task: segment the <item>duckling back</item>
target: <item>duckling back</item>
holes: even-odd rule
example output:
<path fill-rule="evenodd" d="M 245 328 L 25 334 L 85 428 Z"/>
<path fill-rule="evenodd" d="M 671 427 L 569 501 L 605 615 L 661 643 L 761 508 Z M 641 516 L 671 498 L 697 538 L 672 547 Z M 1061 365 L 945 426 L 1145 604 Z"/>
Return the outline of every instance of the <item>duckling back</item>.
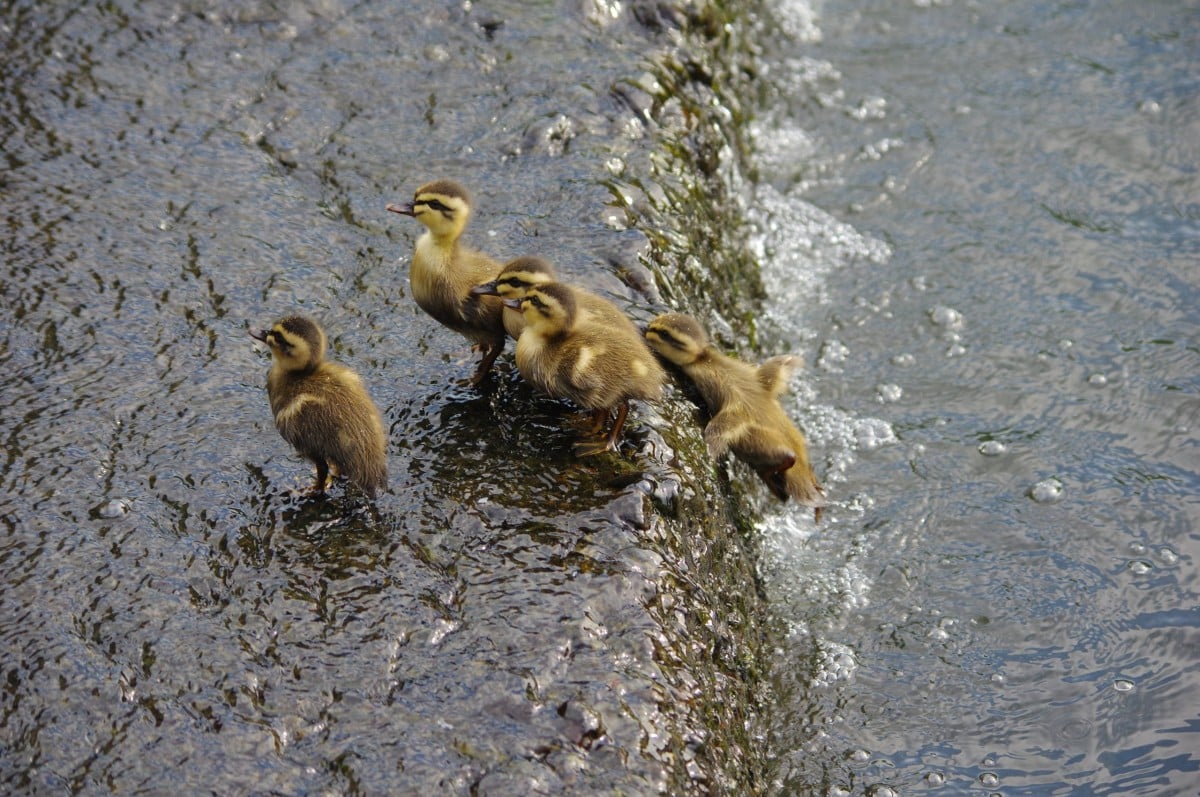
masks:
<path fill-rule="evenodd" d="M 299 315 L 277 321 L 270 330 L 251 331 L 252 336 L 267 343 L 272 350 L 273 362 L 267 378 L 268 395 L 277 430 L 302 455 L 314 462 L 317 468 L 316 492 L 323 492 L 329 473 L 344 475 L 371 497 L 387 484 L 386 439 L 381 416 L 359 376 L 346 366 L 324 360 L 325 336 L 317 323 Z"/>

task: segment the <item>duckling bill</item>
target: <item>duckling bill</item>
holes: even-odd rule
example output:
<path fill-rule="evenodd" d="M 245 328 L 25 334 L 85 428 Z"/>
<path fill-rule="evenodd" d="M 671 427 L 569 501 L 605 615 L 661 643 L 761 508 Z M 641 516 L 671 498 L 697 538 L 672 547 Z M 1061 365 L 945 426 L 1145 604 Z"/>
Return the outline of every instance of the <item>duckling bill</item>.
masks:
<path fill-rule="evenodd" d="M 592 412 L 594 433 L 599 433 L 607 419 L 616 413 L 610 432 L 602 442 L 579 444 L 576 451 L 584 455 L 616 450 L 631 399 L 654 400 L 660 399 L 665 373 L 628 317 L 615 308 L 617 316 L 611 319 L 581 312 L 579 296 L 585 293 L 560 283 L 548 283 L 526 289 L 523 297 L 505 299 L 505 305 L 523 312 L 525 326 L 517 342 L 516 363 L 521 375 L 532 384 L 553 397 L 568 399 Z"/>
<path fill-rule="evenodd" d="M 410 285 L 414 301 L 429 315 L 446 327 L 468 338 L 483 354 L 470 383 L 477 384 L 486 376 L 505 344 L 505 331 L 502 317 L 503 309 L 499 297 L 471 293 L 472 287 L 495 279 L 501 269 L 499 262 L 461 243 L 461 238 L 471 214 L 472 200 L 467 190 L 457 182 L 443 179 L 427 183 L 418 188 L 411 202 L 385 206 L 388 211 L 412 217 L 427 227 L 417 240 L 410 265 Z"/>
<path fill-rule="evenodd" d="M 652 321 L 645 332 L 649 346 L 666 360 L 681 368 L 697 387 L 712 416 L 704 431 L 705 441 L 713 457 L 717 458 L 729 451 L 752 467 L 773 494 L 782 502 L 791 498 L 813 509 L 818 522 L 825 502 L 824 495 L 809 462 L 805 437 L 784 412 L 778 400 L 799 361 L 795 356 L 773 357 L 757 367 L 723 354 L 711 344 L 705 331 L 694 318 L 679 314 L 663 314 Z"/>
<path fill-rule="evenodd" d="M 289 316 L 274 323 L 270 329 L 249 329 L 250 336 L 267 344 L 273 356 L 267 380 L 267 392 L 276 427 L 283 438 L 316 465 L 317 473 L 312 492 L 323 493 L 331 473 L 344 476 L 370 497 L 387 484 L 386 438 L 380 414 L 359 376 L 348 367 L 325 360 L 326 336 L 319 324 L 305 316 Z"/>

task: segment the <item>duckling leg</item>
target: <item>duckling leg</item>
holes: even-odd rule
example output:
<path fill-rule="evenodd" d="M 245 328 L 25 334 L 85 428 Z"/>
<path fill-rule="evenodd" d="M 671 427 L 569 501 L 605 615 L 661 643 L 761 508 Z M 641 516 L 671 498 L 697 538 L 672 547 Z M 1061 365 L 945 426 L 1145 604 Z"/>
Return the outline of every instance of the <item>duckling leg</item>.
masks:
<path fill-rule="evenodd" d="M 323 495 L 329 478 L 329 466 L 326 460 L 322 457 L 313 459 L 316 465 L 317 471 L 315 482 L 310 492 L 317 495 Z"/>
<path fill-rule="evenodd" d="M 589 432 L 593 436 L 598 435 L 602 432 L 606 421 L 610 419 L 610 411 L 606 409 L 598 409 L 591 412 L 591 424 Z"/>
<path fill-rule="evenodd" d="M 615 452 L 619 450 L 619 438 L 628 413 L 628 402 L 622 402 L 617 408 L 617 413 L 610 433 L 602 440 L 596 440 L 584 441 L 576 444 L 575 449 L 579 456 L 589 456 L 610 451 Z M 594 410 L 593 417 L 596 422 L 596 431 L 600 430 L 610 410 Z"/>
<path fill-rule="evenodd" d="M 482 351 L 482 357 L 476 370 L 468 383 L 472 386 L 477 386 L 487 375 L 495 361 L 504 349 L 504 339 L 502 338 L 498 341 L 491 341 L 479 344 Z"/>
<path fill-rule="evenodd" d="M 627 401 L 621 403 L 617 409 L 617 414 L 610 433 L 608 437 L 607 449 L 611 451 L 617 451 L 619 446 L 618 441 L 627 417 L 629 406 Z"/>

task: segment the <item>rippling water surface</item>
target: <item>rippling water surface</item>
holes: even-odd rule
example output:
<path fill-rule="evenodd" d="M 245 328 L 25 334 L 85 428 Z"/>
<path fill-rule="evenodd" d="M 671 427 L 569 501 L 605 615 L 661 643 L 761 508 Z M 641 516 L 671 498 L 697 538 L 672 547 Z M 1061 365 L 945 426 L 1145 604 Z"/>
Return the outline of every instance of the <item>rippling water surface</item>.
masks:
<path fill-rule="evenodd" d="M 777 672 L 787 708 L 775 722 L 782 794 L 1194 794 L 1200 785 L 1200 599 L 1200 442 L 1200 93 L 1200 16 L 1194 3 L 896 3 L 832 0 L 816 8 L 789 2 L 773 7 L 786 35 L 766 37 L 772 95 L 756 131 L 761 172 L 755 208 L 770 300 L 768 345 L 803 349 L 811 363 L 793 398 L 838 502 L 817 534 L 797 513 L 777 512 L 767 519 L 764 577 L 793 634 L 779 652 Z"/>
<path fill-rule="evenodd" d="M 634 408 L 623 455 L 578 461 L 569 407 L 534 396 L 514 372 L 510 354 L 481 391 L 457 385 L 473 366 L 466 342 L 426 318 L 409 298 L 406 271 L 418 225 L 383 210 L 435 176 L 467 181 L 478 199 L 469 240 L 502 259 L 524 252 L 552 257 L 562 273 L 645 315 L 655 301 L 654 281 L 640 257 L 648 242 L 613 196 L 638 204 L 663 106 L 673 118 L 687 86 L 668 92 L 652 74 L 653 59 L 684 47 L 689 15 L 667 4 L 582 3 L 124 2 L 93 4 L 0 2 L 0 137 L 4 159 L 0 183 L 0 360 L 5 370 L 0 431 L 5 457 L 0 490 L 0 793 L 355 793 L 490 794 L 650 792 L 759 777 L 741 746 L 751 728 L 723 716 L 745 716 L 758 653 L 716 638 L 728 620 L 755 629 L 759 596 L 741 586 L 753 576 L 722 504 L 712 511 L 712 474 L 674 467 L 671 443 L 699 433 L 689 415 L 677 431 L 668 406 Z M 267 361 L 245 331 L 299 310 L 324 321 L 334 357 L 361 372 L 389 426 L 390 489 L 371 508 L 336 489 L 328 502 L 301 497 L 312 471 L 275 433 L 263 390 Z M 682 600 L 675 583 L 702 583 Z"/>

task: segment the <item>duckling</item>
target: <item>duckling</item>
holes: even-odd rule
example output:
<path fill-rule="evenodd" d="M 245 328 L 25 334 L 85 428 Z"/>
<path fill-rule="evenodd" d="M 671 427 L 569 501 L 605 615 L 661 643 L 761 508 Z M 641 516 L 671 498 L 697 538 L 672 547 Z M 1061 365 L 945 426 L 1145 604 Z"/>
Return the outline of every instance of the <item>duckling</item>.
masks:
<path fill-rule="evenodd" d="M 618 310 L 618 318 L 608 319 L 581 312 L 579 297 L 584 292 L 559 283 L 547 283 L 526 289 L 524 297 L 505 299 L 505 306 L 522 310 L 526 325 L 517 343 L 516 360 L 518 369 L 524 378 L 553 397 L 569 399 L 592 412 L 592 432 L 598 434 L 615 410 L 616 415 L 609 433 L 602 441 L 580 443 L 575 449 L 582 455 L 616 451 L 631 399 L 656 400 L 660 398 L 665 374 L 632 322 Z M 594 301 L 605 301 L 593 295 Z"/>
<path fill-rule="evenodd" d="M 480 295 L 498 295 L 503 299 L 523 297 L 530 288 L 557 281 L 556 271 L 550 263 L 538 257 L 522 256 L 507 262 L 495 280 L 473 287 L 472 293 Z M 584 317 L 595 317 L 606 323 L 624 325 L 628 318 L 616 305 L 588 291 L 573 289 L 577 306 Z M 507 334 L 514 339 L 518 339 L 525 326 L 524 314 L 518 309 L 504 307 L 503 321 Z"/>
<path fill-rule="evenodd" d="M 465 336 L 481 350 L 482 357 L 470 383 L 475 386 L 486 376 L 505 344 L 501 299 L 470 292 L 473 286 L 496 279 L 502 265 L 487 255 L 461 244 L 460 239 L 471 213 L 472 205 L 470 195 L 464 187 L 452 180 L 437 180 L 418 187 L 412 202 L 386 205 L 386 210 L 415 218 L 428 228 L 417 240 L 410 266 L 410 282 L 413 298 L 424 311 L 446 327 Z"/>
<path fill-rule="evenodd" d="M 387 484 L 386 439 L 380 414 L 358 375 L 345 366 L 325 360 L 326 336 L 319 324 L 305 316 L 289 316 L 276 322 L 270 329 L 249 329 L 250 336 L 269 345 L 273 361 L 267 379 L 268 396 L 276 426 L 282 437 L 316 465 L 317 471 L 313 492 L 323 494 L 330 474 L 344 475 L 370 497 Z"/>
<path fill-rule="evenodd" d="M 822 490 L 809 463 L 805 438 L 783 411 L 777 397 L 786 390 L 788 379 L 801 362 L 794 356 L 773 357 L 757 367 L 725 355 L 712 346 L 705 331 L 693 317 L 679 314 L 664 314 L 651 321 L 645 334 L 651 348 L 668 361 L 681 368 L 696 385 L 711 413 L 711 418 L 704 431 L 705 441 L 714 459 L 730 450 L 755 470 L 773 494 L 782 502 L 792 498 L 813 509 L 818 522 L 825 502 Z"/>

